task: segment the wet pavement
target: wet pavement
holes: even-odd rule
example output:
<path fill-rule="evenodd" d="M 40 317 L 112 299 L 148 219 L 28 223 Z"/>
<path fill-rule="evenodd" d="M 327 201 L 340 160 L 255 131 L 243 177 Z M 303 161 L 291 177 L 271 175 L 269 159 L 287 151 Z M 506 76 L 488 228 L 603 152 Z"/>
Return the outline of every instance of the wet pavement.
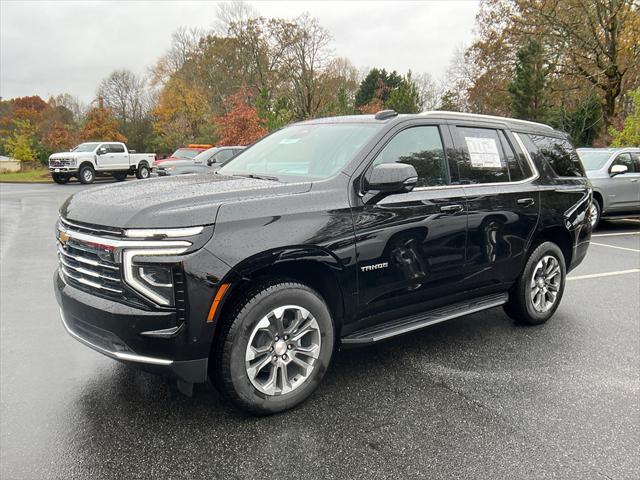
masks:
<path fill-rule="evenodd" d="M 0 331 L 0 479 L 49 479 L 352 478 L 564 478 L 625 479 L 640 476 L 640 221 L 604 222 L 585 261 L 571 276 L 561 307 L 551 321 L 542 327 L 517 327 L 499 308 L 447 322 L 377 346 L 338 352 L 322 385 L 306 403 L 290 412 L 266 418 L 248 417 L 230 408 L 210 385 L 198 385 L 192 399 L 179 394 L 172 383 L 105 358 L 71 339 L 62 328 L 52 288 L 52 274 L 56 267 L 54 228 L 58 207 L 69 194 L 87 187 L 78 185 L 0 185 L 1 224 Z M 594 274 L 637 270 L 601 278 Z"/>

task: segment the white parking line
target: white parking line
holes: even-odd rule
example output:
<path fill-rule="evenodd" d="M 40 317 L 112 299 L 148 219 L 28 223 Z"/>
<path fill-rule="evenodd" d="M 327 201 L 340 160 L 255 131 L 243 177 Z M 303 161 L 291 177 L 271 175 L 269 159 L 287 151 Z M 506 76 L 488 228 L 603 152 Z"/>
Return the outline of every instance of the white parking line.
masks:
<path fill-rule="evenodd" d="M 593 234 L 592 237 L 602 237 L 617 236 L 636 235 L 640 235 L 640 232 L 625 232 L 621 233 L 617 233 L 601 234 Z"/>
<path fill-rule="evenodd" d="M 596 274 L 592 274 L 577 276 L 567 277 L 567 281 L 576 280 L 604 277 L 621 275 L 635 273 L 640 273 L 640 267 L 635 269 L 625 270 L 619 271 L 600 273 Z"/>
<path fill-rule="evenodd" d="M 605 244 L 598 243 L 594 242 L 590 242 L 590 245 L 594 245 L 607 247 L 617 249 L 629 251 L 636 252 L 640 253 L 640 250 L 631 248 L 617 246 Z"/>

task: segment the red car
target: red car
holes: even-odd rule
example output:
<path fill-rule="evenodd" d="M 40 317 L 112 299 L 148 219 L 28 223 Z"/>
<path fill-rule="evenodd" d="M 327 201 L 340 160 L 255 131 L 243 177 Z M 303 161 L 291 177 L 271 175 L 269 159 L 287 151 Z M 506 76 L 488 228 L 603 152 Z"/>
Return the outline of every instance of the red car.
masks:
<path fill-rule="evenodd" d="M 163 159 L 156 160 L 155 165 L 166 161 L 185 160 L 192 160 L 195 156 L 204 151 L 208 149 L 214 147 L 209 144 L 190 144 L 185 147 L 178 148 L 171 156 Z"/>

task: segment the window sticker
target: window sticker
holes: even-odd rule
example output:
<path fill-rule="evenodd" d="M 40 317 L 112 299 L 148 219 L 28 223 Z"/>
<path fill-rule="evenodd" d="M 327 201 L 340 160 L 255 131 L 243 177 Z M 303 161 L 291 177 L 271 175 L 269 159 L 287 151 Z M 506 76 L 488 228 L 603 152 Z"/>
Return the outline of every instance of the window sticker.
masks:
<path fill-rule="evenodd" d="M 502 164 L 495 139 L 491 138 L 475 137 L 465 137 L 465 139 L 470 156 L 472 168 L 502 168 Z"/>

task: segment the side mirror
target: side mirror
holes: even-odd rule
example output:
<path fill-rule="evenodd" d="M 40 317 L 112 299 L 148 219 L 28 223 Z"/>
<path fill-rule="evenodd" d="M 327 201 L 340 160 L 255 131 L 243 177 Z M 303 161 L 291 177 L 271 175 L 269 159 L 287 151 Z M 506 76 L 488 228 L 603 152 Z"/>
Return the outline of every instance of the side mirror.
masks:
<path fill-rule="evenodd" d="M 97 152 L 98 155 L 102 155 L 107 153 L 107 151 L 106 147 L 100 147 Z"/>
<path fill-rule="evenodd" d="M 618 165 L 613 165 L 611 169 L 610 170 L 610 176 L 613 177 L 617 175 L 627 173 L 628 169 L 629 168 L 625 165 L 617 164 Z"/>
<path fill-rule="evenodd" d="M 211 166 L 215 161 L 211 159 L 207 160 L 207 166 Z"/>
<path fill-rule="evenodd" d="M 412 165 L 400 163 L 386 163 L 377 165 L 372 169 L 366 183 L 367 190 L 371 190 L 389 193 L 394 193 L 409 192 L 416 186 L 418 178 L 418 174 Z"/>

